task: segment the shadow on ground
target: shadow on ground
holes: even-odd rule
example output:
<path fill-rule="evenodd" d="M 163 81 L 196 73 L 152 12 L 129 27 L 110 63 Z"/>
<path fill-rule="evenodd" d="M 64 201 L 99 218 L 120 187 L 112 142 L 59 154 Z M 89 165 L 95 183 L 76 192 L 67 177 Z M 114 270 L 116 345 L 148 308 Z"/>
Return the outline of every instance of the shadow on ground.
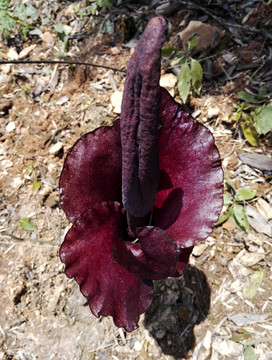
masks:
<path fill-rule="evenodd" d="M 151 306 L 146 313 L 144 325 L 155 339 L 165 355 L 172 355 L 175 359 L 183 359 L 190 350 L 195 346 L 194 326 L 202 322 L 207 317 L 210 306 L 210 289 L 205 274 L 193 266 L 188 265 L 184 271 L 184 275 L 180 278 L 173 278 L 156 282 L 155 287 L 155 295 Z"/>

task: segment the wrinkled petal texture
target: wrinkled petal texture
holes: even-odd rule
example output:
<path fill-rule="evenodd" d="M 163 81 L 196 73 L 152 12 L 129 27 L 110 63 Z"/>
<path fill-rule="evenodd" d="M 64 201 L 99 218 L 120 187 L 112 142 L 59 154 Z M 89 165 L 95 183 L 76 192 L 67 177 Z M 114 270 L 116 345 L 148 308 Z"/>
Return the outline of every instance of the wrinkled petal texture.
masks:
<path fill-rule="evenodd" d="M 139 315 L 145 311 L 151 304 L 153 293 L 153 288 L 152 281 L 141 278 L 117 264 L 113 258 L 112 251 L 113 247 L 119 247 L 123 240 L 123 216 L 120 208 L 120 204 L 116 202 L 105 202 L 96 204 L 90 209 L 84 212 L 75 222 L 67 234 L 60 250 L 60 256 L 61 260 L 66 266 L 66 273 L 69 278 L 74 277 L 78 284 L 83 295 L 88 298 L 90 309 L 95 316 L 112 316 L 116 326 L 123 327 L 128 331 L 134 330 L 137 326 Z"/>
<path fill-rule="evenodd" d="M 149 226 L 142 228 L 136 228 L 136 234 L 140 243 L 124 243 L 114 249 L 114 258 L 118 263 L 129 271 L 140 275 L 145 278 L 154 280 L 163 279 L 174 275 L 176 268 L 176 264 L 179 258 L 179 249 L 176 243 L 166 232 L 159 228 Z"/>
<path fill-rule="evenodd" d="M 186 113 L 182 108 L 170 95 L 165 89 L 161 88 L 161 102 L 160 117 L 163 125 L 158 134 L 158 144 L 160 160 L 160 182 L 153 213 L 154 219 L 154 225 L 163 229 L 174 239 L 180 248 L 187 248 L 208 237 L 212 230 L 219 216 L 222 207 L 223 185 L 223 173 L 219 153 L 215 145 L 214 138 L 209 130 Z"/>
<path fill-rule="evenodd" d="M 136 217 L 143 217 L 149 213 L 153 206 L 155 199 L 159 181 L 159 159 L 156 138 L 157 140 L 158 119 L 160 104 L 160 90 L 159 86 L 161 54 L 161 48 L 166 37 L 167 27 L 167 23 L 163 17 L 154 17 L 149 22 L 131 57 L 128 65 L 121 110 L 121 130 L 122 152 L 122 194 L 123 204 L 128 213 Z"/>
<path fill-rule="evenodd" d="M 121 170 L 122 166 L 121 159 L 120 121 L 115 121 L 112 127 L 101 127 L 83 136 L 77 141 L 69 152 L 65 160 L 60 179 L 60 203 L 69 221 L 73 223 L 81 214 L 95 203 L 103 201 L 121 201 Z"/>

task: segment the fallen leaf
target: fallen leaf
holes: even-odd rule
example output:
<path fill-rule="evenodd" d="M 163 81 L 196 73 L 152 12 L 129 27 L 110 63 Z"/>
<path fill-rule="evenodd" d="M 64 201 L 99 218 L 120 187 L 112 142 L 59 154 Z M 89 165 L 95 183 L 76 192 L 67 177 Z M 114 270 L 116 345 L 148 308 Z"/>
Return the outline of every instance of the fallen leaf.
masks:
<path fill-rule="evenodd" d="M 239 158 L 243 163 L 252 167 L 254 167 L 263 171 L 272 171 L 272 159 L 265 155 L 259 154 L 250 153 L 242 152 L 238 152 L 238 156 Z"/>
<path fill-rule="evenodd" d="M 251 206 L 247 204 L 246 209 L 246 213 L 248 220 L 249 224 L 258 232 L 264 233 L 265 234 L 270 237 L 272 237 L 272 227 L 268 221 L 264 218 L 261 215 L 258 211 Z"/>
<path fill-rule="evenodd" d="M 256 293 L 262 282 L 264 276 L 264 272 L 262 271 L 258 271 L 251 275 L 250 279 L 246 282 L 243 288 L 243 295 L 245 299 L 251 299 Z"/>
<path fill-rule="evenodd" d="M 244 351 L 243 354 L 245 360 L 256 360 L 256 357 L 252 347 L 251 346 L 247 346 Z"/>
<path fill-rule="evenodd" d="M 236 260 L 238 260 L 242 266 L 248 267 L 252 266 L 256 264 L 260 261 L 265 258 L 265 254 L 263 253 L 251 253 L 247 252 L 244 248 L 244 250 L 240 251 L 238 255 L 236 256 Z"/>
<path fill-rule="evenodd" d="M 33 49 L 35 49 L 36 45 L 37 44 L 32 44 L 34 45 L 31 45 L 25 48 L 19 53 L 18 57 L 19 59 L 23 59 L 28 56 Z"/>
<path fill-rule="evenodd" d="M 241 313 L 243 312 L 239 313 L 228 316 L 228 320 L 232 321 L 236 326 L 243 326 L 256 323 L 262 322 L 266 320 L 266 318 L 270 316 L 272 314 L 267 313 L 263 314 L 261 314 Z"/>
<path fill-rule="evenodd" d="M 36 225 L 27 218 L 22 218 L 19 222 L 20 226 L 24 229 L 28 231 L 34 231 L 36 229 Z"/>
<path fill-rule="evenodd" d="M 261 198 L 259 199 L 258 200 L 256 206 L 258 211 L 263 217 L 265 220 L 269 220 L 272 219 L 272 207 L 270 206 L 268 202 Z"/>

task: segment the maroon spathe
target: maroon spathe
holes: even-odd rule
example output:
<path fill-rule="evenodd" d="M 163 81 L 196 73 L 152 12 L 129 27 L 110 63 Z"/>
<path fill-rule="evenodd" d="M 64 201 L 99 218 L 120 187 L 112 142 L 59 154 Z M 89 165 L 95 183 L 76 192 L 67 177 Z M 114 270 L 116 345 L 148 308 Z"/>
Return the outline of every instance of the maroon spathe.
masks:
<path fill-rule="evenodd" d="M 120 132 L 120 121 L 115 121 L 112 127 L 101 127 L 81 137 L 67 155 L 60 180 L 61 205 L 68 218 L 73 224 L 66 236 L 60 250 L 60 259 L 66 266 L 66 273 L 69 278 L 74 277 L 80 287 L 82 293 L 88 300 L 91 311 L 96 316 L 112 316 L 115 324 L 130 331 L 136 328 L 139 317 L 151 304 L 153 293 L 153 280 L 181 275 L 195 244 L 209 236 L 219 216 L 222 207 L 223 177 L 219 154 L 210 131 L 190 116 L 174 100 L 165 89 L 159 87 L 160 61 L 160 51 L 166 32 L 166 21 L 161 18 L 152 18 L 137 46 L 129 64 L 122 108 Z M 145 63 L 147 45 L 150 59 L 148 63 L 150 74 L 146 72 Z M 128 230 L 127 218 L 134 224 L 134 228 Z M 145 94 L 149 100 L 148 105 L 144 100 Z M 129 153 L 131 147 L 131 158 Z"/>

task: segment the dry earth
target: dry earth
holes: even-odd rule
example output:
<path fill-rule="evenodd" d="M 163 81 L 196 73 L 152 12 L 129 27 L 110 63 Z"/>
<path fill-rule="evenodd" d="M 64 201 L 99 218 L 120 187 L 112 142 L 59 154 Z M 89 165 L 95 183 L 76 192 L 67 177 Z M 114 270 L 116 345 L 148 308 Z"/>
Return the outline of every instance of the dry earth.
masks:
<path fill-rule="evenodd" d="M 229 221 L 214 230 L 213 234 L 204 242 L 195 247 L 188 266 L 183 277 L 156 282 L 154 300 L 149 310 L 141 317 L 139 328 L 130 334 L 115 327 L 111 318 L 96 318 L 91 315 L 85 299 L 80 293 L 77 285 L 64 275 L 64 268 L 58 257 L 58 250 L 69 227 L 69 223 L 59 206 L 58 182 L 65 155 L 77 138 L 101 125 L 110 124 L 116 118 L 110 98 L 115 89 L 122 90 L 125 74 L 98 68 L 82 69 L 72 74 L 68 67 L 63 65 L 24 65 L 1 65 L 0 102 L 1 106 L 0 135 L 0 259 L 0 314 L 0 359 L 11 360 L 54 359 L 58 360 L 125 359 L 180 359 L 184 357 L 196 360 L 272 359 L 271 237 L 251 229 L 247 233 L 239 230 Z M 239 189 L 248 186 L 257 190 L 257 197 L 252 206 L 261 210 L 264 200 L 270 213 L 272 204 L 271 181 L 259 171 L 241 163 L 237 155 L 238 151 L 254 152 L 271 151 L 270 147 L 252 149 L 242 137 L 234 137 L 233 129 L 228 122 L 228 115 L 233 112 L 233 103 L 242 79 L 250 78 L 250 74 L 246 72 L 234 79 L 227 81 L 220 91 L 207 91 L 199 98 L 191 97 L 190 104 L 198 119 L 212 130 L 222 157 L 225 174 Z M 114 44 L 108 41 L 108 35 L 98 37 L 94 33 L 87 40 L 88 61 L 120 68 L 125 67 L 129 58 L 129 49 L 118 42 Z M 43 59 L 53 52 L 59 50 L 60 41 L 53 37 L 53 43 L 44 41 L 38 43 L 31 53 L 31 59 Z M 252 298 L 246 299 L 243 290 L 248 282 L 254 275 L 263 272 L 263 278 Z M 29 218 L 36 226 L 35 231 L 27 231 L 18 224 L 21 218 Z M 86 43 L 74 43 L 70 51 L 77 55 L 86 50 Z M 170 21 L 178 25 L 182 19 L 178 12 Z M 2 44 L 4 54 L 8 54 L 10 47 Z M 63 11 L 70 7 L 66 4 Z M 32 45 L 26 42 L 25 47 Z"/>

